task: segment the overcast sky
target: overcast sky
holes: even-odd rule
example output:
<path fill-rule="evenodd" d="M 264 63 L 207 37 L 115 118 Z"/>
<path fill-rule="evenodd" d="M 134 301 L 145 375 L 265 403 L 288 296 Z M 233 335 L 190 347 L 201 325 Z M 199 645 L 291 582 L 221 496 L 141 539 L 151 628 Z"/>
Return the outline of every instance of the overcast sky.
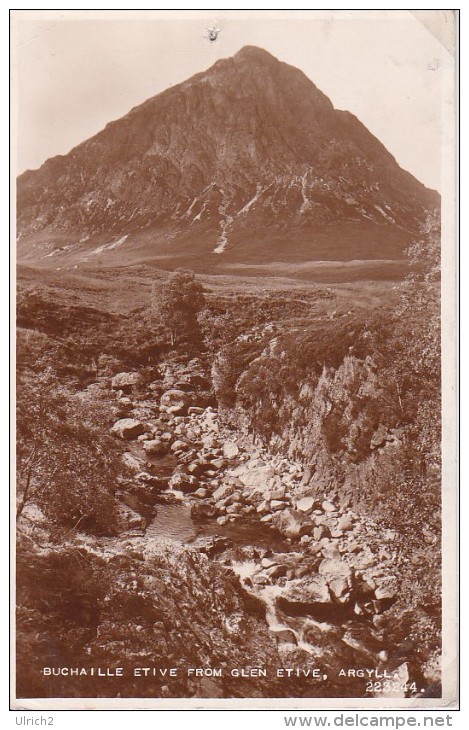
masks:
<path fill-rule="evenodd" d="M 440 189 L 441 111 L 447 101 L 441 93 L 443 72 L 450 65 L 450 56 L 438 39 L 408 11 L 309 11 L 308 15 L 297 11 L 283 11 L 280 18 L 272 11 L 197 11 L 153 12 L 102 11 L 93 17 L 89 11 L 26 14 L 18 11 L 14 16 L 12 51 L 13 85 L 17 124 L 17 172 L 38 167 L 49 157 L 63 154 L 148 98 L 210 66 L 219 58 L 232 55 L 244 45 L 258 45 L 280 59 L 301 69 L 331 100 L 335 107 L 353 112 L 385 145 L 401 165 L 429 187 Z M 217 41 L 211 44 L 205 37 L 207 27 L 218 27 L 220 31 Z"/>

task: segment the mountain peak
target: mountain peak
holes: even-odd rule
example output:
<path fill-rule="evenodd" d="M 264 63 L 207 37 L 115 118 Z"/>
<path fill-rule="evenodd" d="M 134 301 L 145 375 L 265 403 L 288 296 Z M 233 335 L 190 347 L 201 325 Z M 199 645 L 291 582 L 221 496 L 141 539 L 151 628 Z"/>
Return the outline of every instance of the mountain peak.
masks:
<path fill-rule="evenodd" d="M 277 58 L 267 51 L 259 47 L 250 45 L 246 45 L 241 48 L 233 57 L 234 59 L 239 60 L 251 62 L 253 61 L 272 62 L 281 63 Z"/>
<path fill-rule="evenodd" d="M 438 203 L 434 195 L 403 170 L 385 148 L 352 114 L 334 109 L 332 103 L 303 72 L 255 46 L 244 46 L 232 57 L 218 60 L 212 67 L 146 101 L 64 156 L 47 161 L 39 170 L 24 173 L 18 181 L 18 230 L 30 256 L 42 256 L 46 265 L 67 256 L 82 262 L 98 261 L 100 256 L 168 259 L 180 265 L 188 259 L 192 264 L 204 255 L 211 266 L 214 258 L 241 262 L 257 260 L 275 261 L 378 258 L 398 258 L 408 241 L 408 231 L 417 230 L 428 209 Z M 360 229 L 344 251 L 343 231 Z M 50 251 L 51 242 L 60 240 L 64 245 Z M 380 245 L 387 236 L 390 244 Z"/>

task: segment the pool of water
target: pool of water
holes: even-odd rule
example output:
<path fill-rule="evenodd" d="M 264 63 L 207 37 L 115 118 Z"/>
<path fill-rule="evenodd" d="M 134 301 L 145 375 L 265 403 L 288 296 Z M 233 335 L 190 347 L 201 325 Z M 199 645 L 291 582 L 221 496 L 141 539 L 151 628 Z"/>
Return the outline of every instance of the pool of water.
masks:
<path fill-rule="evenodd" d="M 190 544 L 198 537 L 218 535 L 229 538 L 235 547 L 249 545 L 255 547 L 268 548 L 285 551 L 293 550 L 292 543 L 288 541 L 278 533 L 254 518 L 247 517 L 234 523 L 228 523 L 222 526 L 217 524 L 215 518 L 207 520 L 196 520 L 192 518 L 190 506 L 181 501 L 170 504 L 160 504 L 156 505 L 157 513 L 147 529 L 146 534 L 153 539 L 172 540 L 179 543 Z"/>

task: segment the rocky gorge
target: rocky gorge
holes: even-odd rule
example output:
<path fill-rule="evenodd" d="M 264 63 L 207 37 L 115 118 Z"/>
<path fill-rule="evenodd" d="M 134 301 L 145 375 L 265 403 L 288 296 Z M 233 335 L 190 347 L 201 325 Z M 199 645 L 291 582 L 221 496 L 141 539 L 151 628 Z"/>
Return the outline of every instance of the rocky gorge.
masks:
<path fill-rule="evenodd" d="M 250 436 L 227 427 L 210 398 L 209 384 L 194 361 L 166 369 L 161 380 L 140 388 L 138 372 L 123 372 L 90 385 L 81 395 L 85 402 L 102 390 L 110 395 L 115 420 L 109 431 L 125 448 L 121 458 L 132 475 L 116 491 L 119 507 L 119 535 L 108 538 L 94 538 L 78 532 L 72 543 L 86 554 L 108 561 L 137 560 L 125 582 L 126 591 L 144 598 L 154 610 L 165 595 L 185 613 L 184 630 L 189 643 L 202 632 L 205 648 L 201 678 L 161 684 L 150 691 L 166 696 L 417 696 L 433 690 L 439 672 L 431 660 L 422 666 L 415 655 L 415 644 L 398 629 L 403 615 L 395 609 L 399 594 L 397 534 L 326 493 L 311 488 L 308 470 L 300 463 L 271 452 Z M 214 590 L 218 580 L 225 598 L 211 607 L 212 616 L 202 616 L 206 589 Z M 268 679 L 234 679 L 230 672 L 240 666 L 268 671 Z M 135 642 L 122 641 L 118 650 L 131 664 Z M 168 644 L 168 626 L 163 623 L 156 632 L 155 646 Z M 230 641 L 213 639 L 215 625 L 221 621 Z M 193 664 L 182 651 L 184 671 Z M 134 692 L 141 693 L 143 686 L 134 680 Z M 107 631 L 100 625 L 100 647 Z M 155 576 L 154 565 L 160 565 L 161 578 Z M 108 659 L 111 645 L 110 635 L 105 647 Z M 251 623 L 256 627 L 250 636 L 245 633 Z M 280 674 L 287 669 L 297 677 Z M 230 592 L 234 600 L 223 603 Z M 216 674 L 222 665 L 222 679 Z"/>

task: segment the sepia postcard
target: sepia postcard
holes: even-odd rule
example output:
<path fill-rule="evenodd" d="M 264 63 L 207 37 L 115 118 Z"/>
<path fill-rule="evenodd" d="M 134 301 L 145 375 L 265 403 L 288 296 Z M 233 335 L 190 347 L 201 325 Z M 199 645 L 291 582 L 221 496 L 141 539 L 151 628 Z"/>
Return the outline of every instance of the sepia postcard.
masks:
<path fill-rule="evenodd" d="M 12 493 L 15 575 L 13 590 L 12 709 L 458 709 L 456 358 L 456 104 L 457 10 L 199 10 L 15 10 L 11 12 L 13 208 L 12 255 L 16 263 L 16 481 Z"/>

